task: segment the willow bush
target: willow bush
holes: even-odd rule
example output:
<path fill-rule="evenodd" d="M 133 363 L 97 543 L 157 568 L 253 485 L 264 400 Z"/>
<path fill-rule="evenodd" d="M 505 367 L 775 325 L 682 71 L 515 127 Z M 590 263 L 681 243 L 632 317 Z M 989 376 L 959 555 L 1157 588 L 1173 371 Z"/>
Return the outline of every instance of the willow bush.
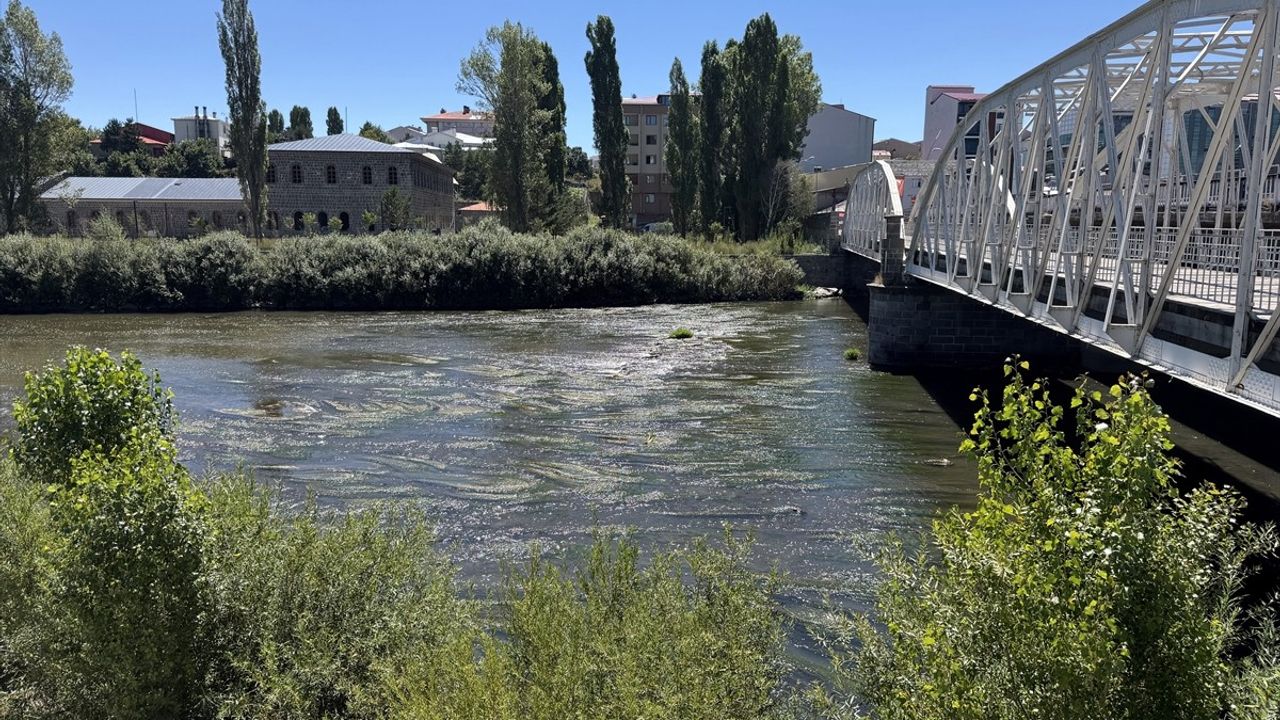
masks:
<path fill-rule="evenodd" d="M 760 253 L 729 258 L 706 245 L 669 236 L 635 236 L 614 230 L 581 228 L 563 236 L 514 234 L 495 223 L 487 223 L 442 236 L 421 232 L 393 232 L 372 236 L 324 235 L 283 239 L 258 249 L 236 233 L 222 232 L 185 240 L 123 240 L 108 234 L 96 239 L 73 240 L 19 235 L 0 237 L 0 312 L 97 311 L 217 311 L 257 307 L 283 309 L 496 309 L 605 306 L 794 298 L 802 276 L 794 262 Z"/>
<path fill-rule="evenodd" d="M 902 720 L 933 718 L 1146 718 L 1157 719 L 1275 718 L 1280 710 L 1280 656 L 1270 602 L 1242 606 L 1244 583 L 1277 548 L 1272 530 L 1243 523 L 1243 501 L 1236 492 L 1207 485 L 1180 492 L 1167 417 L 1153 404 L 1142 379 L 1130 377 L 1103 392 L 1078 390 L 1067 409 L 1053 403 L 1043 382 L 1028 382 L 1011 366 L 1000 403 L 979 392 L 981 408 L 962 448 L 977 460 L 982 491 L 975 511 L 943 514 L 916 552 L 898 542 L 885 558 L 875 615 L 855 618 L 834 657 L 845 696 L 827 696 L 828 707 L 854 715 L 858 705 L 871 706 L 879 718 Z"/>

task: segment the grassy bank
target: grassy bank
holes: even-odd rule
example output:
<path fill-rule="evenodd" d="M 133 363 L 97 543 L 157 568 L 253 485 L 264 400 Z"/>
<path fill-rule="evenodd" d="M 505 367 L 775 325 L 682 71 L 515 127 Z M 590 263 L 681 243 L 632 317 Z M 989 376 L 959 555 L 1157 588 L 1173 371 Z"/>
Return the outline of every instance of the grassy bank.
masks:
<path fill-rule="evenodd" d="M 492 223 L 442 236 L 410 231 L 358 237 L 333 235 L 278 241 L 260 249 L 236 233 L 217 233 L 191 240 L 84 240 L 17 235 L 0 238 L 0 312 L 121 311 L 220 311 L 260 307 L 270 309 L 503 309 L 612 306 L 794 298 L 803 276 L 793 262 L 761 254 L 730 258 L 701 244 L 668 236 L 636 236 L 597 228 L 583 229 L 561 237 L 513 234 Z"/>

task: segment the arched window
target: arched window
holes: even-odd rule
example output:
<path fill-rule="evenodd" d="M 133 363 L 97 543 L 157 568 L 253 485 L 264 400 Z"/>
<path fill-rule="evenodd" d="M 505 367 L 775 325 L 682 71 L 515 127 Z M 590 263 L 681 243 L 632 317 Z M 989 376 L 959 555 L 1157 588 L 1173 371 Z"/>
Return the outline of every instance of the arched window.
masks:
<path fill-rule="evenodd" d="M 326 166 L 326 180 L 327 184 L 337 184 L 337 178 L 336 167 L 332 165 Z"/>
<path fill-rule="evenodd" d="M 327 231 L 329 218 L 326 211 L 320 211 L 316 217 L 317 225 L 322 232 Z"/>
<path fill-rule="evenodd" d="M 148 210 L 142 210 L 139 214 L 139 223 L 140 227 L 138 229 L 139 233 L 148 232 L 152 229 L 151 218 Z"/>
<path fill-rule="evenodd" d="M 212 214 L 212 224 L 215 229 L 223 229 L 223 214 L 219 211 L 214 211 Z"/>
<path fill-rule="evenodd" d="M 395 166 L 389 166 L 387 176 L 388 177 L 387 181 L 389 185 L 398 185 L 399 177 L 398 168 Z"/>
<path fill-rule="evenodd" d="M 79 232 L 78 217 L 76 211 L 72 210 L 68 210 L 66 214 L 66 230 L 69 235 L 74 235 Z"/>
<path fill-rule="evenodd" d="M 291 168 L 291 180 L 293 184 L 301 184 L 303 180 L 302 170 L 300 164 L 294 164 Z"/>
<path fill-rule="evenodd" d="M 345 233 L 350 231 L 350 218 L 348 213 L 344 211 L 339 214 L 339 219 L 341 223 L 341 231 Z"/>
<path fill-rule="evenodd" d="M 100 210 L 93 210 L 90 215 L 90 220 L 98 220 L 101 215 Z"/>
<path fill-rule="evenodd" d="M 276 168 L 273 162 L 268 167 L 266 175 L 266 182 L 269 184 L 274 184 L 276 181 Z"/>
<path fill-rule="evenodd" d="M 368 185 L 373 184 L 373 175 L 371 167 L 365 165 L 362 170 L 362 180 L 363 184 Z"/>
<path fill-rule="evenodd" d="M 303 211 L 295 211 L 293 218 L 293 229 L 296 231 L 301 231 L 304 229 L 303 216 Z"/>

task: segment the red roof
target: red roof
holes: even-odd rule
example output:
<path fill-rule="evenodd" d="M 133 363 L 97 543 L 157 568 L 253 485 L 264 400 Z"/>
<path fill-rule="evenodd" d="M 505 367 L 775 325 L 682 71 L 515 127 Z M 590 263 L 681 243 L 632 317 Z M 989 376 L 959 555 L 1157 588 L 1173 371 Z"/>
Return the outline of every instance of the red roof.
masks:
<path fill-rule="evenodd" d="M 138 139 L 141 145 L 148 146 L 153 146 L 164 147 L 172 143 L 157 140 L 144 136 L 139 136 Z M 101 144 L 101 138 L 96 138 L 90 141 L 90 144 Z"/>
<path fill-rule="evenodd" d="M 943 95 L 962 102 L 969 101 L 979 101 L 985 98 L 988 95 L 984 93 L 976 93 L 948 92 L 944 92 Z"/>
<path fill-rule="evenodd" d="M 496 212 L 496 209 L 486 202 L 482 201 L 460 208 L 458 212 Z"/>

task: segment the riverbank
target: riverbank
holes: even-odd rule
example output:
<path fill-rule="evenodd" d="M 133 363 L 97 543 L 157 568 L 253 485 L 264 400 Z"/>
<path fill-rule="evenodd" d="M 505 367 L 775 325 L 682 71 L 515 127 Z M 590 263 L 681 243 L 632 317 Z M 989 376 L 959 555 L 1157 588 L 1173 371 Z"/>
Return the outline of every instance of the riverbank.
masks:
<path fill-rule="evenodd" d="M 670 236 L 636 236 L 601 228 L 581 229 L 565 236 L 517 235 L 491 223 L 440 236 L 419 232 L 399 232 L 370 236 L 331 235 L 283 240 L 259 247 L 232 231 L 189 240 L 88 240 L 17 235 L 0 238 L 0 313 L 229 311 L 256 308 L 278 310 L 409 310 L 448 309 L 483 310 L 626 306 L 798 298 L 804 275 L 793 261 L 761 253 L 729 257 L 697 242 Z"/>

